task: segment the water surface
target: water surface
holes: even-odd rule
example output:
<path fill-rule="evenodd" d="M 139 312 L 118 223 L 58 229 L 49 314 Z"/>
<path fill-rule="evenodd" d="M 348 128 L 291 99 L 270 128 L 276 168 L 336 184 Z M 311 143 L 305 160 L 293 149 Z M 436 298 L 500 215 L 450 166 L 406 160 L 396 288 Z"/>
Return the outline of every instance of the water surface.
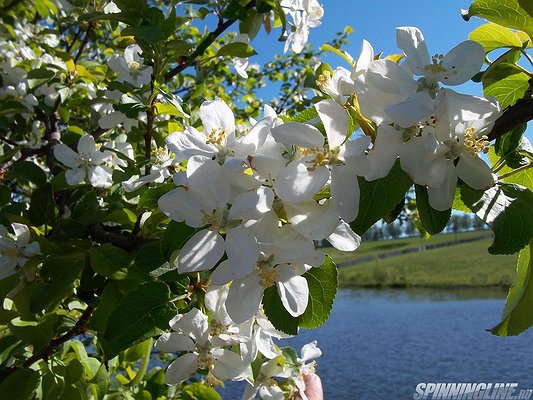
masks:
<path fill-rule="evenodd" d="M 338 294 L 330 319 L 320 328 L 312 331 L 302 330 L 298 336 L 283 342 L 299 349 L 303 344 L 316 339 L 324 354 L 318 360 L 317 371 L 323 380 L 326 399 L 360 399 L 364 400 L 393 399 L 412 399 L 416 385 L 420 382 L 518 382 L 520 388 L 533 388 L 533 330 L 516 337 L 497 337 L 486 331 L 498 323 L 505 300 L 505 291 L 486 289 L 448 291 L 432 290 L 364 290 L 342 289 Z M 229 385 L 224 398 L 228 399 L 239 398 L 243 385 Z"/>

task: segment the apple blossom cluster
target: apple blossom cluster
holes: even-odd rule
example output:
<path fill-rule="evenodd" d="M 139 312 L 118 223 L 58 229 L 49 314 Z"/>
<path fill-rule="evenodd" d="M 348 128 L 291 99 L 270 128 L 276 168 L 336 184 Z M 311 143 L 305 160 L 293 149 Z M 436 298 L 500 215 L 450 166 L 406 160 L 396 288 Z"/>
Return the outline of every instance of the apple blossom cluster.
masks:
<path fill-rule="evenodd" d="M 287 38 L 284 51 L 287 52 L 290 46 L 295 53 L 300 53 L 303 49 L 308 40 L 309 32 L 309 28 L 312 28 L 320 26 L 324 11 L 323 7 L 319 4 L 317 0 L 282 0 L 281 5 L 284 9 L 287 15 L 293 19 L 292 29 Z"/>
<path fill-rule="evenodd" d="M 484 61 L 484 49 L 479 43 L 470 40 L 462 42 L 445 54 L 430 55 L 422 33 L 416 27 L 398 27 L 397 32 L 397 45 L 403 51 L 404 61 L 400 63 L 387 59 L 375 59 L 372 46 L 364 40 L 361 53 L 351 72 L 339 66 L 332 74 L 327 72 L 318 79 L 318 84 L 324 92 L 341 104 L 345 104 L 350 96 L 355 94 L 362 114 L 376 125 L 372 147 L 368 152 L 369 170 L 364 176 L 368 181 L 385 177 L 399 156 L 402 169 L 410 176 L 414 183 L 427 187 L 430 205 L 437 210 L 448 210 L 452 205 L 458 178 L 474 189 L 485 190 L 494 185 L 495 179 L 490 168 L 478 155 L 488 150 L 487 134 L 501 114 L 499 103 L 495 100 L 463 94 L 438 85 L 455 86 L 467 81 L 479 71 Z"/>
<path fill-rule="evenodd" d="M 241 323 L 235 323 L 228 313 L 226 305 L 229 290 L 227 286 L 210 286 L 205 295 L 205 312 L 194 308 L 184 314 L 179 314 L 169 322 L 171 332 L 162 334 L 156 342 L 156 348 L 161 351 L 181 354 L 168 366 L 165 375 L 167 384 L 173 385 L 178 384 L 190 378 L 198 371 L 205 371 L 208 385 L 217 385 L 226 380 L 246 381 L 246 387 L 242 399 L 266 398 L 273 399 L 284 399 L 284 392 L 306 399 L 304 376 L 314 373 L 315 359 L 322 354 L 315 341 L 303 346 L 300 357 L 285 357 L 283 351 L 287 351 L 276 346 L 272 339 L 286 338 L 290 336 L 275 329 L 262 312 L 258 312 L 255 316 Z M 251 364 L 256 359 L 261 360 L 260 369 L 254 380 Z"/>

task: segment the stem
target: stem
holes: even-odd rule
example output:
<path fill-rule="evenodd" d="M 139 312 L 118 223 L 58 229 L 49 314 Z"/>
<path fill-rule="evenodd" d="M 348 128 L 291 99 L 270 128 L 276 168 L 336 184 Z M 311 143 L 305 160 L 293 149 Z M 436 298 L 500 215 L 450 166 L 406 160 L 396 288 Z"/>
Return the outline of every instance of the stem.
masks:
<path fill-rule="evenodd" d="M 527 164 L 527 165 L 520 167 L 500 176 L 499 175 L 499 179 L 504 179 L 522 171 L 526 170 L 530 168 L 533 168 L 533 164 Z"/>
<path fill-rule="evenodd" d="M 193 52 L 188 56 L 179 58 L 179 65 L 164 75 L 165 82 L 167 82 L 193 63 L 197 57 L 203 54 L 208 47 L 228 28 L 238 20 L 236 19 L 229 19 L 224 21 L 220 18 L 216 29 L 204 38 Z M 248 10 L 254 7 L 256 3 L 256 0 L 251 0 L 244 8 Z"/>
<path fill-rule="evenodd" d="M 153 340 L 151 337 L 149 340 L 148 338 L 149 344 L 146 349 L 141 365 L 138 371 L 133 380 L 130 381 L 129 386 L 133 386 L 139 384 L 144 376 L 148 368 L 150 361 L 151 352 L 152 350 Z"/>
<path fill-rule="evenodd" d="M 21 366 L 25 368 L 29 367 L 40 359 L 47 360 L 53 351 L 58 347 L 69 340 L 80 334 L 86 332 L 86 325 L 91 315 L 92 315 L 93 309 L 91 306 L 87 306 L 86 310 L 83 313 L 80 318 L 75 325 L 67 332 L 63 335 L 57 338 L 52 339 L 49 344 L 35 353 L 25 361 Z"/>

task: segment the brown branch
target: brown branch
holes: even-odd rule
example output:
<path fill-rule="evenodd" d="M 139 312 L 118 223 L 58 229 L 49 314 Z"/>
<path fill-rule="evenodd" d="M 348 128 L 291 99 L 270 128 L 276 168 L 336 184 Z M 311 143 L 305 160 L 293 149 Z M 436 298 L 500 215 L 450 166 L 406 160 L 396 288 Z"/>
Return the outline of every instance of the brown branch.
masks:
<path fill-rule="evenodd" d="M 87 307 L 75 325 L 67 332 L 63 335 L 59 337 L 52 339 L 49 344 L 33 354 L 33 355 L 23 362 L 22 367 L 26 368 L 29 367 L 36 362 L 42 359 L 47 360 L 53 351 L 58 347 L 64 343 L 78 335 L 83 333 L 87 331 L 86 325 L 91 315 L 92 315 L 93 309 L 91 306 L 87 306 Z"/>
<path fill-rule="evenodd" d="M 237 21 L 237 19 L 229 19 L 225 21 L 220 18 L 216 29 L 205 37 L 191 54 L 185 57 L 180 57 L 178 61 L 178 65 L 173 69 L 164 75 L 165 82 L 167 82 L 186 68 L 194 63 L 197 57 L 201 56 L 212 43 L 227 29 Z M 254 7 L 256 3 L 256 0 L 251 0 L 244 8 L 248 10 Z"/>
<path fill-rule="evenodd" d="M 533 91 L 528 90 L 522 99 L 517 100 L 515 104 L 505 109 L 500 117 L 496 120 L 491 132 L 487 135 L 489 140 L 494 140 L 515 128 L 533 119 Z M 530 82 L 530 89 L 533 85 L 533 78 Z"/>
<path fill-rule="evenodd" d="M 133 252 L 137 250 L 145 244 L 146 244 L 155 240 L 139 236 L 129 235 L 124 233 L 107 231 L 102 225 L 94 224 L 87 227 L 93 240 L 99 243 L 109 243 L 113 245 L 129 252 Z"/>

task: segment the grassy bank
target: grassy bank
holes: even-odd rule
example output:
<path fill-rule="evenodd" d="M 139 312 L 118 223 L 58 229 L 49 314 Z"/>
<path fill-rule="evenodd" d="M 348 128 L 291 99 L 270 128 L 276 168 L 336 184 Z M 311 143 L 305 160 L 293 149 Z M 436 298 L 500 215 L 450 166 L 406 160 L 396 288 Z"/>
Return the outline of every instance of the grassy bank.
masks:
<path fill-rule="evenodd" d="M 507 256 L 495 256 L 488 254 L 487 249 L 491 243 L 491 239 L 484 239 L 466 243 L 459 243 L 444 247 L 418 252 L 404 254 L 382 259 L 380 258 L 339 269 L 339 279 L 341 287 L 468 287 L 509 286 L 514 281 L 517 255 Z M 349 260 L 358 260 L 374 255 L 425 245 L 455 241 L 455 235 L 438 235 L 429 240 L 423 241 L 419 239 L 405 239 L 363 243 L 356 252 L 349 254 L 333 251 L 329 253 L 337 263 L 349 264 Z M 456 235 L 458 239 L 465 239 L 482 235 L 479 231 Z"/>

